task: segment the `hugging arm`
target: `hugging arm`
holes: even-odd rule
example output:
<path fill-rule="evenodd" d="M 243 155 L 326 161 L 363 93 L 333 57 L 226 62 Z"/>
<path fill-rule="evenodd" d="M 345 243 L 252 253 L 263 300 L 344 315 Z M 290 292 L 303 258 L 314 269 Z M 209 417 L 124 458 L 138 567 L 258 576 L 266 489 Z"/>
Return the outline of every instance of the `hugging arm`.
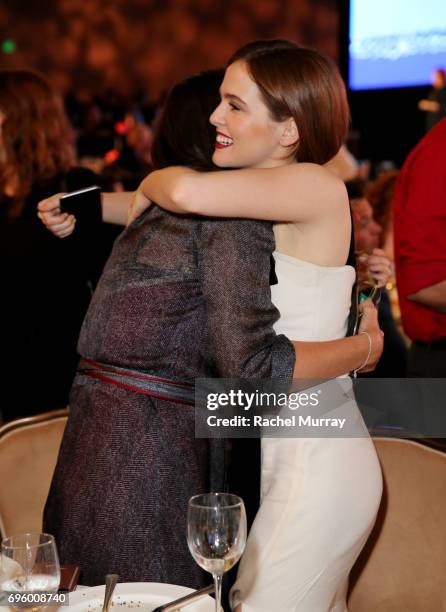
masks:
<path fill-rule="evenodd" d="M 201 267 L 205 297 L 207 303 L 210 340 L 209 344 L 213 347 L 214 368 L 220 377 L 279 378 L 286 382 L 293 378 L 331 378 L 361 367 L 366 360 L 369 348 L 368 337 L 364 334 L 349 338 L 323 342 L 292 342 L 282 335 L 276 335 L 272 328 L 279 314 L 271 302 L 269 282 L 270 253 L 273 245 L 271 228 L 268 224 L 257 222 L 233 221 L 210 221 L 203 222 L 200 232 L 199 251 L 202 256 Z M 382 351 L 382 336 L 376 320 L 376 308 L 366 303 L 361 331 L 368 331 L 372 340 L 372 349 L 366 369 L 373 369 Z"/>
<path fill-rule="evenodd" d="M 47 228 L 47 229 L 60 238 L 65 238 L 73 233 L 76 222 L 75 216 L 61 211 L 60 208 L 60 199 L 65 193 L 58 193 L 39 202 L 38 207 L 38 216 Z M 106 192 L 102 194 L 102 218 L 104 222 L 119 225 L 125 225 L 127 220 L 127 215 L 133 194 L 132 192 Z"/>
<path fill-rule="evenodd" d="M 153 172 L 143 180 L 137 191 L 138 201 L 134 204 L 133 217 L 138 216 L 144 209 L 145 201 L 156 201 L 158 205 L 172 212 L 183 214 L 194 214 L 220 217 L 262 219 L 266 220 L 304 222 L 321 215 L 338 200 L 344 203 L 346 196 L 345 187 L 341 180 L 324 168 L 315 164 L 294 163 L 274 168 L 254 168 L 235 170 L 208 172 L 199 172 L 181 167 L 171 167 Z"/>
<path fill-rule="evenodd" d="M 362 305 L 363 314 L 358 335 L 331 341 L 317 342 L 293 342 L 297 356 L 296 360 L 295 377 L 304 379 L 325 378 L 332 378 L 356 370 L 363 372 L 372 371 L 378 362 L 383 350 L 383 334 L 379 327 L 377 316 L 377 310 L 371 301 L 367 300 Z"/>
<path fill-rule="evenodd" d="M 208 337 L 207 345 L 212 347 L 208 359 L 218 376 L 229 378 L 279 378 L 290 382 L 294 371 L 295 359 L 294 348 L 285 336 L 277 336 L 271 327 L 278 317 L 278 310 L 272 305 L 269 281 L 270 257 L 274 242 L 271 226 L 267 223 L 243 221 L 207 220 L 199 224 L 198 249 L 204 296 L 207 305 Z"/>

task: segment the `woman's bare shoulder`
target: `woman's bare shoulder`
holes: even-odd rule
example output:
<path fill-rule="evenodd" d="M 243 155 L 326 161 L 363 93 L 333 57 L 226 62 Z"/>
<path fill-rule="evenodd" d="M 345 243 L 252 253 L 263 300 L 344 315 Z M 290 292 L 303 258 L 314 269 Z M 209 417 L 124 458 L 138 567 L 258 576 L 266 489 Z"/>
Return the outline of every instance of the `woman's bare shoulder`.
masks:
<path fill-rule="evenodd" d="M 293 170 L 299 174 L 314 177 L 325 182 L 327 182 L 333 185 L 343 186 L 344 184 L 342 180 L 336 175 L 331 172 L 323 165 L 318 164 L 314 163 L 304 162 L 292 164 L 289 166 L 289 168 Z"/>
<path fill-rule="evenodd" d="M 337 202 L 344 205 L 348 202 L 348 198 L 344 182 L 322 165 L 301 162 L 282 167 L 283 177 L 290 181 L 294 186 L 298 193 L 304 192 L 310 197 L 316 199 L 322 203 L 325 201 L 332 203 Z"/>

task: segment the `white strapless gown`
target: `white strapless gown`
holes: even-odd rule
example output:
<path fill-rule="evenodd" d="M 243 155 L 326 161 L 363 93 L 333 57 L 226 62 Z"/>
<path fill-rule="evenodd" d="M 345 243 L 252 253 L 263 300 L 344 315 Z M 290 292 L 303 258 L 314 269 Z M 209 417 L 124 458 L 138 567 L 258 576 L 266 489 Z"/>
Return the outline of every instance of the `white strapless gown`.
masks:
<path fill-rule="evenodd" d="M 356 438 L 262 438 L 261 505 L 251 530 L 236 582 L 231 592 L 233 608 L 242 602 L 242 612 L 346 612 L 346 595 L 349 572 L 366 541 L 374 523 L 382 492 L 381 470 L 372 442 L 368 435 L 355 402 L 351 401 L 344 407 L 356 422 L 361 434 Z M 316 265 L 276 252 L 275 256 L 278 284 L 272 287 L 273 302 L 282 314 L 274 329 L 294 340 L 317 341 L 341 338 L 345 335 L 355 271 L 351 266 L 325 267 Z M 347 377 L 341 383 L 351 385 Z"/>

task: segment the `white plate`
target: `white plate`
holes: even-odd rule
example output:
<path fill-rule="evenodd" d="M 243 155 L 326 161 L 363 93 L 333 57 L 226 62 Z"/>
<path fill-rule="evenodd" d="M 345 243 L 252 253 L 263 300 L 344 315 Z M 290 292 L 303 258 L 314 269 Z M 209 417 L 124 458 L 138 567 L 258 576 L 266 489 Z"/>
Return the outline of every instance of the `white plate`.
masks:
<path fill-rule="evenodd" d="M 136 612 L 150 612 L 156 607 L 188 594 L 194 589 L 175 585 L 158 583 L 119 583 L 115 589 L 109 612 L 125 612 L 130 609 Z M 105 586 L 101 585 L 76 591 L 69 594 L 69 609 L 78 612 L 101 612 Z M 215 600 L 207 595 L 203 598 L 184 607 L 185 612 L 215 612 Z M 60 612 L 68 609 L 65 607 L 61 607 Z"/>

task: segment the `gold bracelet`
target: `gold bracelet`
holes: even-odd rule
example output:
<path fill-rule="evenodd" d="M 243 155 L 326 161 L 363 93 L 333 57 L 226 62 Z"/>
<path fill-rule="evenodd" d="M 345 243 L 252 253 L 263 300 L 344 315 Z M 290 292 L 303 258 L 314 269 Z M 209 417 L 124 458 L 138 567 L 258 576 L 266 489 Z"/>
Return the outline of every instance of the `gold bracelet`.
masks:
<path fill-rule="evenodd" d="M 369 344 L 369 347 L 367 356 L 365 361 L 362 366 L 358 368 L 353 370 L 353 377 L 356 378 L 357 376 L 357 372 L 361 370 L 366 367 L 369 361 L 371 355 L 372 347 L 372 340 L 370 334 L 366 331 L 362 331 L 359 335 L 363 334 L 367 336 Z"/>

